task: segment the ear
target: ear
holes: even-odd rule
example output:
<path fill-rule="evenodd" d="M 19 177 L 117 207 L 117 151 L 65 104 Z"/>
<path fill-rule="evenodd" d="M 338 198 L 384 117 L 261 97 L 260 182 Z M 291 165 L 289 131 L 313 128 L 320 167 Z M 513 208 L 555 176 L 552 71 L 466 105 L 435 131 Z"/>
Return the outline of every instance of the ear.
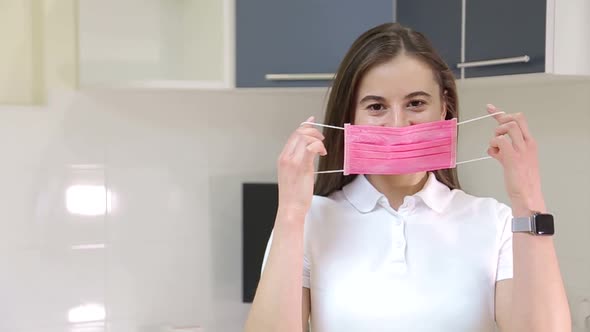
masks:
<path fill-rule="evenodd" d="M 441 120 L 445 120 L 446 119 L 447 109 L 447 97 L 448 91 L 445 89 L 443 92 L 442 100 L 441 105 Z"/>

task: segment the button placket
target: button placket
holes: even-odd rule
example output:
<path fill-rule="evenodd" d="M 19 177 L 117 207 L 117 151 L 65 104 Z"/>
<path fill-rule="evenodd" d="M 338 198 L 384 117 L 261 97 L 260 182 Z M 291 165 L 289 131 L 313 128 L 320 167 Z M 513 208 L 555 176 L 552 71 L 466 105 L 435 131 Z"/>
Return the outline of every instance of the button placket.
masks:
<path fill-rule="evenodd" d="M 406 263 L 405 254 L 406 250 L 405 227 L 403 218 L 402 213 L 391 208 L 387 199 L 385 196 L 381 196 L 378 201 L 379 205 L 383 207 L 387 211 L 391 214 L 392 218 L 391 227 L 391 259 L 390 257 L 391 264 L 398 265 L 405 268 Z M 407 206 L 407 202 L 403 203 Z"/>
<path fill-rule="evenodd" d="M 392 260 L 396 262 L 405 262 L 405 255 L 406 241 L 404 231 L 404 223 L 402 217 L 398 215 L 394 217 L 395 219 L 392 224 Z"/>

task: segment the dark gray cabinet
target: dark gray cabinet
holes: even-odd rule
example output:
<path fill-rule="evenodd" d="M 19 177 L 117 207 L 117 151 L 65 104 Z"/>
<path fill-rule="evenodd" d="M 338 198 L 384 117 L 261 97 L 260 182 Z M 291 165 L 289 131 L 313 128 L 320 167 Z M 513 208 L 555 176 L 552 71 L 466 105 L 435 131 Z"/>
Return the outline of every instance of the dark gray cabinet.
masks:
<path fill-rule="evenodd" d="M 328 86 L 330 80 L 310 81 L 295 80 L 277 81 L 264 79 L 267 74 L 299 74 L 334 73 L 344 55 L 354 40 L 362 33 L 370 28 L 379 24 L 392 21 L 394 16 L 393 0 L 374 0 L 368 1 L 343 0 L 237 0 L 236 8 L 236 87 L 283 87 L 306 86 Z"/>
<path fill-rule="evenodd" d="M 459 79 L 462 71 L 456 66 L 462 63 L 462 49 L 464 53 L 463 64 L 469 66 L 464 69 L 464 78 L 545 72 L 547 0 L 467 0 L 373 0 L 368 2 L 355 0 L 238 0 L 236 4 L 236 87 L 285 87 L 326 86 L 330 84 L 330 79 L 316 80 L 274 80 L 265 78 L 270 74 L 334 74 L 342 58 L 356 37 L 373 26 L 396 19 L 400 23 L 423 33 Z M 462 46 L 462 27 L 466 33 Z M 520 58 L 528 58 L 528 62 L 516 61 Z"/>
<path fill-rule="evenodd" d="M 474 67 L 465 69 L 465 77 L 478 77 L 545 72 L 545 47 L 546 35 L 545 31 L 546 17 L 546 0 L 521 0 L 517 1 L 507 0 L 467 0 L 466 4 L 465 45 L 465 61 L 469 62 L 510 58 L 526 56 L 530 57 L 529 62 L 520 62 L 516 63 Z"/>
<path fill-rule="evenodd" d="M 424 34 L 430 40 L 434 47 L 444 60 L 454 72 L 456 77 L 460 77 L 460 71 L 456 65 L 461 62 L 461 16 L 462 4 L 461 0 L 398 0 L 396 13 L 398 22 Z"/>
<path fill-rule="evenodd" d="M 546 12 L 547 0 L 469 0 L 465 1 L 457 0 L 398 0 L 396 9 L 397 21 L 425 34 L 459 79 L 461 71 L 456 65 L 462 63 L 461 58 L 462 47 L 464 48 L 464 64 L 470 67 L 465 68 L 465 78 L 545 72 Z M 462 46 L 462 28 L 464 23 L 465 40 Z M 462 10 L 465 10 L 465 19 L 463 23 Z M 520 61 L 528 58 L 527 62 Z"/>

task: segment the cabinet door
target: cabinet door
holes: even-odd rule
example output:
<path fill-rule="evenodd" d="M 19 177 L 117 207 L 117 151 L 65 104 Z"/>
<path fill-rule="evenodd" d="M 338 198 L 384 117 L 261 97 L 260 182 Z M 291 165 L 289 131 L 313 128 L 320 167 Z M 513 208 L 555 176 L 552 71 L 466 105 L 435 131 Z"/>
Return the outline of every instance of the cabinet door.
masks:
<path fill-rule="evenodd" d="M 466 39 L 465 48 L 466 62 L 489 60 L 525 56 L 530 56 L 530 62 L 524 63 L 505 64 L 470 68 L 466 68 L 465 77 L 478 77 L 543 72 L 545 71 L 545 50 L 546 0 L 521 0 L 517 1 L 505 0 L 467 0 L 466 5 Z"/>
<path fill-rule="evenodd" d="M 266 74 L 334 73 L 344 55 L 352 43 L 360 34 L 374 26 L 393 20 L 393 0 L 374 0 L 369 2 L 353 0 L 238 0 L 236 4 L 236 86 L 242 87 L 326 86 L 330 81 L 272 81 L 264 79 Z"/>
<path fill-rule="evenodd" d="M 225 77 L 223 35 L 225 19 L 223 13 L 225 1 L 217 0 L 123 0 L 79 0 L 79 22 L 78 27 L 79 45 L 80 81 L 82 86 L 136 84 L 148 86 L 174 86 L 199 82 L 205 84 L 222 84 Z"/>
<path fill-rule="evenodd" d="M 2 43 L 0 50 L 0 104 L 17 105 L 24 105 L 41 104 L 44 100 L 43 69 L 41 25 L 39 21 L 41 17 L 42 7 L 40 2 L 31 0 L 6 0 L 0 2 L 0 39 Z"/>
<path fill-rule="evenodd" d="M 406 26 L 422 33 L 428 38 L 434 47 L 448 65 L 454 72 L 456 77 L 459 77 L 460 71 L 457 66 L 461 59 L 461 0 L 398 0 L 396 13 L 398 22 Z"/>

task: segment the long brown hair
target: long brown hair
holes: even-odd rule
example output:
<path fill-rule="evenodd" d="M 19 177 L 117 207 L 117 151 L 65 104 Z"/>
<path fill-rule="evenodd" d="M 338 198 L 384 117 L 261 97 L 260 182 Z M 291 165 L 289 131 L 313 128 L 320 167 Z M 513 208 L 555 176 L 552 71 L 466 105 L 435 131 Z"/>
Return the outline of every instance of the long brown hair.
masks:
<path fill-rule="evenodd" d="M 458 118 L 458 104 L 457 91 L 453 73 L 437 53 L 424 35 L 420 33 L 397 23 L 385 23 L 369 30 L 356 39 L 341 62 L 332 85 L 328 100 L 324 123 L 335 126 L 343 127 L 345 123 L 353 123 L 355 115 L 358 86 L 362 78 L 369 70 L 378 65 L 389 61 L 402 53 L 417 58 L 429 65 L 440 88 L 441 95 L 446 105 L 446 119 Z M 330 128 L 325 128 L 323 132 L 325 137 L 324 143 L 329 155 L 320 159 L 318 170 L 334 170 L 342 168 L 344 156 L 344 131 Z M 355 175 L 345 176 L 341 173 L 318 174 L 314 190 L 315 195 L 327 196 L 333 192 L 340 189 L 354 179 Z M 451 189 L 460 189 L 456 168 L 435 171 L 436 178 Z"/>

